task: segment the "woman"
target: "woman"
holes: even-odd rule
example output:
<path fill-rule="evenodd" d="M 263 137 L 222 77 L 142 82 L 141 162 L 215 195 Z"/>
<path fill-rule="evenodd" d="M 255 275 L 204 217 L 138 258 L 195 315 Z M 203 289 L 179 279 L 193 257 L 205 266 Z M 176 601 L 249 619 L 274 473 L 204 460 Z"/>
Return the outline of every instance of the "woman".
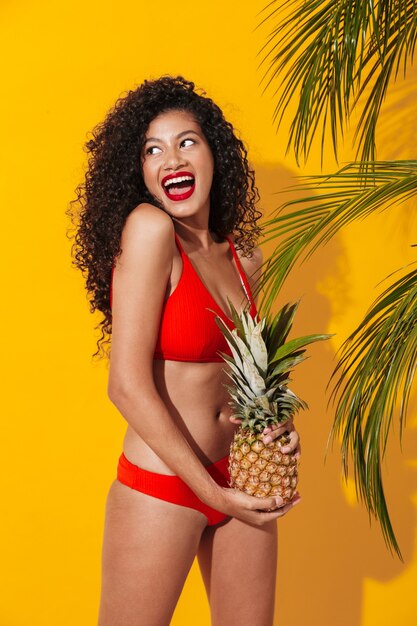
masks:
<path fill-rule="evenodd" d="M 230 315 L 229 301 L 239 310 L 248 305 L 256 316 L 250 285 L 260 268 L 261 256 L 255 245 L 259 213 L 254 206 L 258 196 L 242 144 L 218 107 L 181 77 L 165 77 L 145 83 L 119 100 L 87 144 L 91 156 L 85 183 L 78 188 L 78 199 L 82 207 L 76 241 L 76 263 L 86 274 L 92 309 L 99 309 L 104 315 L 101 342 L 112 333 L 108 396 L 128 423 L 117 473 L 108 493 L 103 545 L 102 582 L 99 626 L 168 625 L 194 557 L 198 557 L 211 608 L 213 625 L 269 626 L 273 619 L 276 566 L 276 521 L 299 501 L 299 496 L 284 506 L 281 497 L 258 499 L 228 487 L 227 456 L 236 422 L 231 420 L 221 352 L 228 348 L 214 321 L 215 313 L 227 320 Z M 265 443 L 287 430 L 291 441 L 282 451 L 299 453 L 299 438 L 291 422 L 264 433 Z"/>

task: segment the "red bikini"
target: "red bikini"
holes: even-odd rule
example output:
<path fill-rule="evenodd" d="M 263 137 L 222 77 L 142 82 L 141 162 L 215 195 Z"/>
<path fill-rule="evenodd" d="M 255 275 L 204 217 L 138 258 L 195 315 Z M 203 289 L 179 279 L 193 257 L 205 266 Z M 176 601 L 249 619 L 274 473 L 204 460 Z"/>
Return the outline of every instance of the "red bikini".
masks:
<path fill-rule="evenodd" d="M 140 492 L 165 501 L 197 510 L 207 517 L 209 527 L 225 520 L 228 516 L 203 503 L 179 476 L 160 474 L 143 469 L 130 462 L 122 452 L 119 459 L 117 471 L 117 479 L 124 484 Z M 228 463 L 230 458 L 227 456 L 220 460 L 205 467 L 207 471 L 217 484 L 223 487 L 227 487 L 229 483 Z"/>
<path fill-rule="evenodd" d="M 231 353 L 226 341 L 215 323 L 215 316 L 213 311 L 227 324 L 230 329 L 234 328 L 234 324 L 224 313 L 203 283 L 183 249 L 177 235 L 175 234 L 176 243 L 181 254 L 183 269 L 178 285 L 166 301 L 163 308 L 160 328 L 154 355 L 155 359 L 195 362 L 223 362 L 219 352 Z M 231 250 L 240 276 L 243 288 L 250 304 L 250 313 L 254 318 L 256 314 L 256 308 L 248 281 L 245 275 L 231 240 L 227 238 Z"/>
<path fill-rule="evenodd" d="M 181 255 L 183 266 L 181 277 L 176 288 L 164 303 L 159 331 L 154 354 L 154 359 L 194 362 L 223 362 L 219 352 L 231 353 L 228 346 L 214 319 L 216 314 L 221 317 L 231 330 L 234 326 L 233 322 L 225 315 L 203 283 L 183 249 L 177 235 L 175 234 L 176 243 Z M 117 477 L 120 482 L 142 493 L 179 505 L 195 509 L 207 517 L 208 525 L 217 524 L 225 520 L 228 516 L 204 504 L 180 477 L 152 472 L 145 470 L 130 462 L 122 452 L 118 462 Z M 207 466 L 206 470 L 220 486 L 227 487 L 229 483 L 228 456 Z M 250 306 L 249 312 L 253 318 L 258 315 L 249 284 L 231 240 L 227 238 L 241 281 L 242 285 Z M 112 302 L 112 293 L 110 289 L 110 307 Z"/>

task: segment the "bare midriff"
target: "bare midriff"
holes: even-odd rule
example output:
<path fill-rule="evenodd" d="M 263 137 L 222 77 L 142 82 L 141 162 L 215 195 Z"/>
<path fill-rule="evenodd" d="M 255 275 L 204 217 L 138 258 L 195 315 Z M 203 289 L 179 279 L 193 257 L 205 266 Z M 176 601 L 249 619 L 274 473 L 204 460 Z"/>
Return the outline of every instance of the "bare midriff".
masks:
<path fill-rule="evenodd" d="M 203 465 L 207 465 L 227 456 L 236 426 L 228 420 L 232 412 L 228 402 L 228 392 L 224 386 L 230 380 L 224 372 L 225 364 L 217 362 L 205 363 L 155 360 L 153 365 L 155 383 L 159 394 L 176 424 Z M 143 469 L 163 474 L 174 474 L 170 469 L 132 428 L 128 426 L 123 445 L 123 451 L 129 460 Z"/>

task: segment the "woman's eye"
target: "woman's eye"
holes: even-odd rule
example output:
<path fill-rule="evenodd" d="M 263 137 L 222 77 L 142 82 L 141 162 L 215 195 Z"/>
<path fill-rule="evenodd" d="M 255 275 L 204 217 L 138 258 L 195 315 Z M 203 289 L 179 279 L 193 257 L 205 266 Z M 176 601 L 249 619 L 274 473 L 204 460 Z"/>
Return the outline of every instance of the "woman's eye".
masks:
<path fill-rule="evenodd" d="M 184 147 L 188 147 L 196 143 L 195 142 L 193 139 L 189 138 L 188 139 L 184 139 L 181 143 L 182 146 Z"/>
<path fill-rule="evenodd" d="M 159 147 L 155 146 L 148 146 L 150 147 L 146 148 L 145 153 L 147 156 L 148 154 L 151 155 L 156 154 L 162 150 Z"/>

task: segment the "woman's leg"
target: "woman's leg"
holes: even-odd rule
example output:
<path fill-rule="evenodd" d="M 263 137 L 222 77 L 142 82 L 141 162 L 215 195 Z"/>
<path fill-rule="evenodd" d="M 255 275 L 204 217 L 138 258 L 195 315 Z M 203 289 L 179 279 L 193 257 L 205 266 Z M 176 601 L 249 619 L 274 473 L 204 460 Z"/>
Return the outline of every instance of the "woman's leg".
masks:
<path fill-rule="evenodd" d="M 197 550 L 202 533 L 207 523 L 206 517 L 196 510 L 172 504 L 136 491 L 116 480 L 112 484 L 107 498 L 102 557 L 102 586 L 98 626 L 163 626 L 168 625 Z"/>
<path fill-rule="evenodd" d="M 212 618 L 212 626 L 272 626 L 273 622 L 276 576 L 277 552 L 277 521 L 260 527 L 251 526 L 234 518 L 227 522 L 218 526 L 208 526 L 203 533 L 198 554 L 199 562 L 210 603 Z"/>

